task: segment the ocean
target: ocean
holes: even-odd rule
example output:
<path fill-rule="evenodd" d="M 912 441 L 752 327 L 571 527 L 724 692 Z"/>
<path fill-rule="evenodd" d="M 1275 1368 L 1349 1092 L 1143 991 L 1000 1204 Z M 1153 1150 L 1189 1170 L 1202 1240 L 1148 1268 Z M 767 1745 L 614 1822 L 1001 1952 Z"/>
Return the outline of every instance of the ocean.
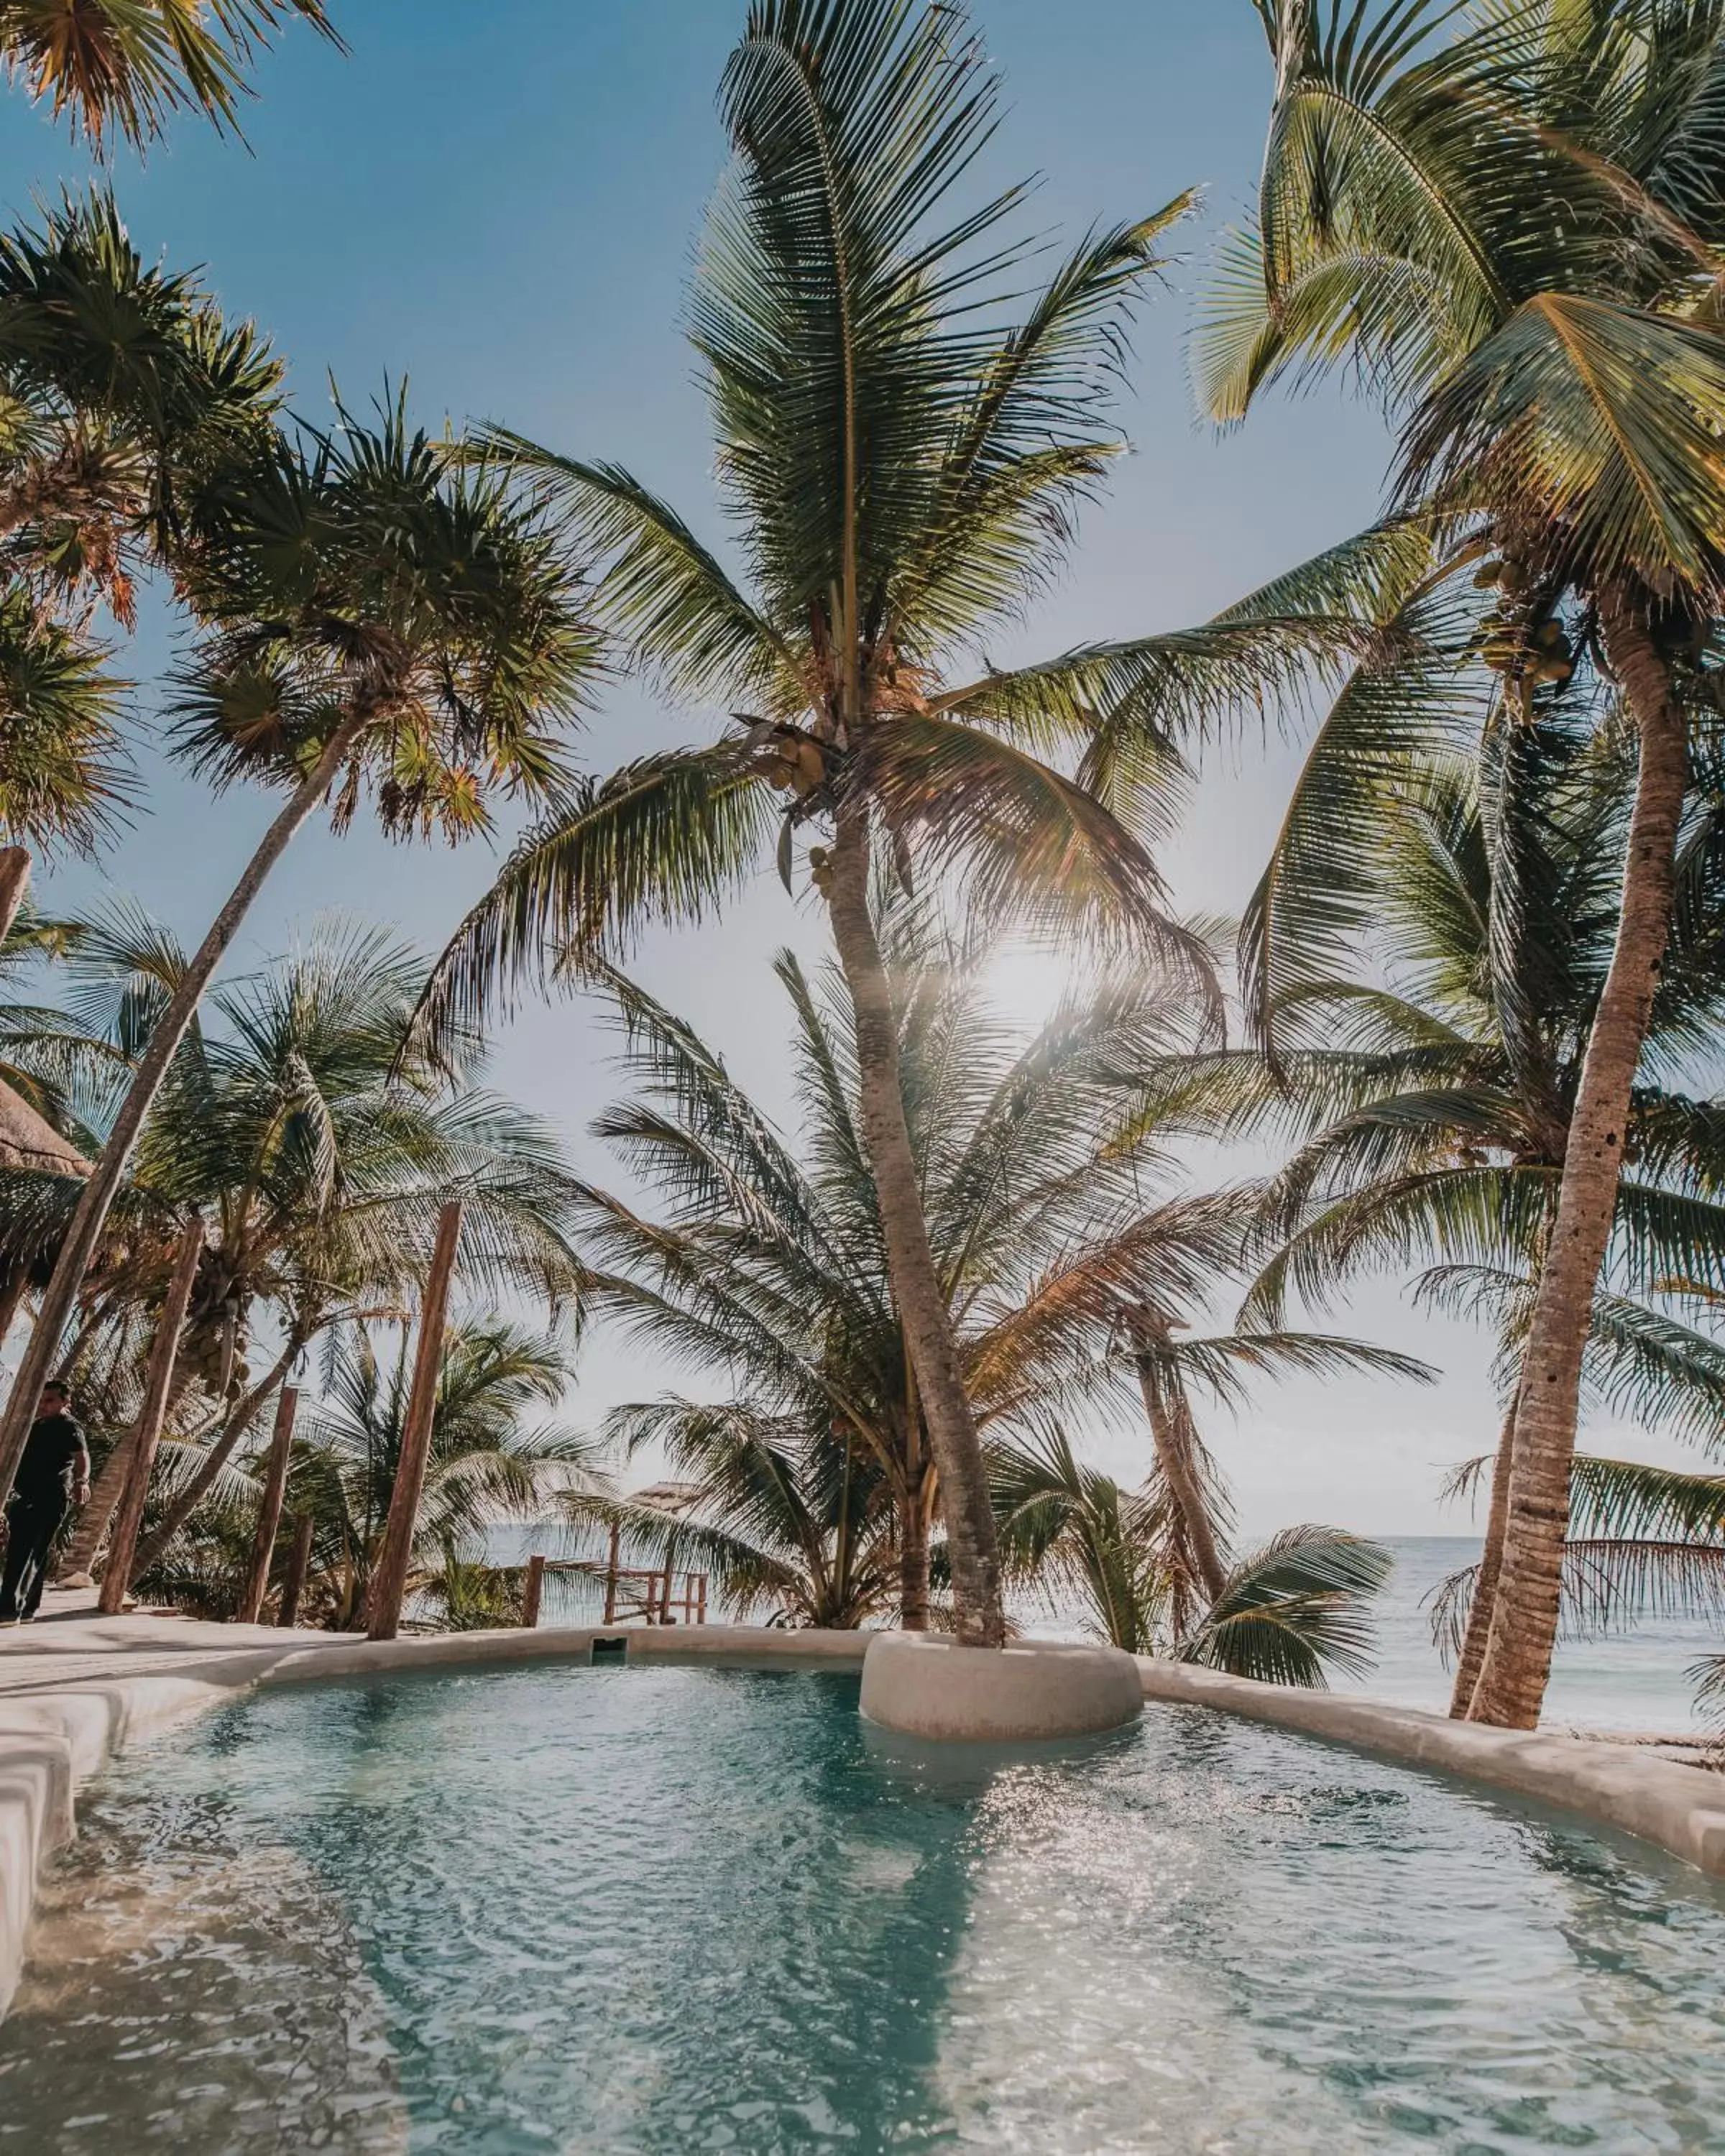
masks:
<path fill-rule="evenodd" d="M 1660 1619 L 1604 1637 L 1561 1641 L 1547 1704 L 1547 1720 L 1561 1727 L 1678 1735 L 1697 1727 L 1689 1669 L 1702 1656 L 1725 1653 L 1725 1636 L 1706 1622 Z M 1443 1578 L 1477 1558 L 1476 1537 L 1384 1537 L 1394 1559 L 1394 1572 L 1376 1607 L 1377 1656 L 1368 1675 L 1337 1680 L 1337 1689 L 1431 1711 L 1447 1711 L 1450 1678 L 1431 1641 L 1429 1600 Z M 558 1527 L 499 1529 L 490 1540 L 492 1562 L 518 1564 L 531 1549 L 555 1553 L 563 1546 Z M 543 1622 L 592 1623 L 598 1614 L 588 1595 L 572 1595 L 561 1580 L 548 1581 Z M 1026 1631 L 1079 1637 L 1083 1628 L 1076 1617 L 1032 1605 L 1019 1614 Z"/>

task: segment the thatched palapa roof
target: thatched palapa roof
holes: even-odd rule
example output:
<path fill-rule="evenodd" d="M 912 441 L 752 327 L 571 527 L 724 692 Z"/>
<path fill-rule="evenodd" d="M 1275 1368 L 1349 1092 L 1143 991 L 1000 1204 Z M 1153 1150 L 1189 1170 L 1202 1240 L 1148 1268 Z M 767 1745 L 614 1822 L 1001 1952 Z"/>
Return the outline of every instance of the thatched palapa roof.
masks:
<path fill-rule="evenodd" d="M 28 1170 L 63 1176 L 88 1176 L 93 1164 L 85 1158 L 4 1081 L 0 1079 L 0 1168 Z"/>

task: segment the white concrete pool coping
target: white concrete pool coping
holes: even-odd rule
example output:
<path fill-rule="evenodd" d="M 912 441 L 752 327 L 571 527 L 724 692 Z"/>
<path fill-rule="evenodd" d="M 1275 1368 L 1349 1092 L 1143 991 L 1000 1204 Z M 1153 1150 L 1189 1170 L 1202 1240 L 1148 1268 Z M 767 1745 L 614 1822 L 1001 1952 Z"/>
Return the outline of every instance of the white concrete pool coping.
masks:
<path fill-rule="evenodd" d="M 0 2015 L 9 2005 L 26 1958 L 29 1921 L 41 1866 L 74 1836 L 78 1791 L 116 1754 L 161 1728 L 216 1706 L 250 1687 L 423 1667 L 474 1667 L 590 1657 L 593 1640 L 619 1637 L 617 1628 L 542 1629 L 413 1637 L 380 1645 L 346 1635 L 202 1623 L 146 1614 L 103 1619 L 71 1609 L 30 1627 L 0 1630 Z M 1146 1699 L 1232 1713 L 1559 1807 L 1656 1845 L 1702 1871 L 1725 1877 L 1725 1776 L 1600 1742 L 1489 1729 L 1362 1699 L 1249 1683 L 1192 1666 L 1138 1658 Z M 701 1661 L 737 1666 L 861 1669 L 868 1635 L 717 1626 L 654 1629 L 626 1627 L 629 1658 Z"/>

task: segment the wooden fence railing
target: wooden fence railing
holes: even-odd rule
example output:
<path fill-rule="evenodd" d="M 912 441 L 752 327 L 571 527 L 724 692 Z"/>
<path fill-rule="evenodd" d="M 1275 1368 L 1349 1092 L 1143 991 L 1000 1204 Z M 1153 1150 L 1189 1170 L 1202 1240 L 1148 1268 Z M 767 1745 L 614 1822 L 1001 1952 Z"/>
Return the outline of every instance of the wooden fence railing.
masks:
<path fill-rule="evenodd" d="M 552 1559 L 536 1554 L 527 1559 L 521 1623 L 527 1630 L 537 1627 L 547 1573 L 575 1574 L 603 1582 L 605 1589 L 603 1622 L 606 1625 L 639 1621 L 652 1625 L 704 1625 L 706 1621 L 708 1576 L 703 1573 L 683 1573 L 680 1593 L 674 1569 L 625 1567 L 618 1563 L 614 1553 L 606 1561 Z"/>

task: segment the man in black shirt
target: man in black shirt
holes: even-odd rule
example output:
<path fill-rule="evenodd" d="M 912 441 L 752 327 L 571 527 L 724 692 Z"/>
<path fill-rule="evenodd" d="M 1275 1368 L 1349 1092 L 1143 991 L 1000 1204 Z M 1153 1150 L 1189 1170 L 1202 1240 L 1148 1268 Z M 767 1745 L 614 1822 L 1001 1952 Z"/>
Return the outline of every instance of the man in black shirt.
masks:
<path fill-rule="evenodd" d="M 68 1412 L 69 1396 L 66 1386 L 52 1381 L 44 1387 L 18 1471 L 7 1516 L 8 1532 L 0 1586 L 0 1624 L 33 1619 L 41 1599 L 50 1549 L 69 1504 L 83 1505 L 89 1498 L 90 1458 L 80 1429 Z"/>

